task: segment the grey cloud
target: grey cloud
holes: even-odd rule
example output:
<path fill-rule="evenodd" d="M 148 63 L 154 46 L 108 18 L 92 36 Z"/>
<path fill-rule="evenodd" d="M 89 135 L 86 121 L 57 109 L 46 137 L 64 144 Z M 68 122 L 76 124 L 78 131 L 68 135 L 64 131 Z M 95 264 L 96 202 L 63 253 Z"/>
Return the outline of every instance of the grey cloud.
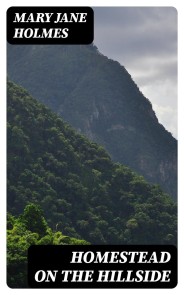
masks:
<path fill-rule="evenodd" d="M 120 50 L 123 51 L 125 56 L 129 53 L 134 54 L 150 54 L 150 52 L 157 54 L 167 54 L 175 49 L 176 49 L 177 39 L 177 35 L 175 31 L 176 27 L 176 20 L 172 14 L 174 13 L 167 9 L 163 10 L 162 17 L 155 14 L 160 10 L 153 8 L 154 14 L 150 8 L 121 8 L 117 9 L 109 8 L 109 13 L 108 17 L 100 8 L 101 13 L 98 13 L 95 18 L 95 41 L 104 47 L 110 46 L 109 50 L 114 50 L 118 54 Z M 101 19 L 99 24 L 98 21 L 99 17 Z M 109 15 L 111 15 L 110 22 L 109 19 Z"/>
<path fill-rule="evenodd" d="M 166 129 L 170 129 L 175 136 L 177 132 L 177 120 L 176 116 L 177 110 L 177 99 L 176 95 L 177 91 L 177 13 L 175 9 L 170 7 L 107 7 L 94 8 L 95 20 L 95 38 L 94 42 L 102 53 L 115 60 L 119 60 L 120 64 L 124 65 L 147 98 L 156 106 L 156 113 L 161 123 L 165 125 Z M 172 123 L 170 119 L 173 111 Z"/>

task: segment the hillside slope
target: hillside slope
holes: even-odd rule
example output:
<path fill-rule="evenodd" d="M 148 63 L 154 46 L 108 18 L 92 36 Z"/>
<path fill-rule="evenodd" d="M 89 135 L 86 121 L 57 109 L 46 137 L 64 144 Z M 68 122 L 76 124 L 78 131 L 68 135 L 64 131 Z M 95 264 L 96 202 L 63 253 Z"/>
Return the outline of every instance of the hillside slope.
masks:
<path fill-rule="evenodd" d="M 68 122 L 77 130 L 86 135 L 90 139 L 104 146 L 111 156 L 114 161 L 127 165 L 153 183 L 159 183 L 163 189 L 175 198 L 177 195 L 177 142 L 172 136 L 158 121 L 150 103 L 139 90 L 126 69 L 117 62 L 109 59 L 98 52 L 97 48 L 93 45 L 87 46 L 49 46 L 43 45 L 38 46 L 30 45 L 26 46 L 8 45 L 8 73 L 10 78 L 24 87 L 29 90 L 31 94 L 64 118 Z"/>
<path fill-rule="evenodd" d="M 61 230 L 64 235 L 69 235 L 73 237 L 86 240 L 94 244 L 176 244 L 176 228 L 177 218 L 176 206 L 172 199 L 157 186 L 148 184 L 143 177 L 134 173 L 128 168 L 119 164 L 114 164 L 105 150 L 100 146 L 91 142 L 83 136 L 78 134 L 58 116 L 30 96 L 27 91 L 11 82 L 8 82 L 7 92 L 8 98 L 8 135 L 7 139 L 8 149 L 8 211 L 15 216 L 23 212 L 26 205 L 30 203 L 38 204 L 42 209 L 50 227 L 54 230 Z"/>

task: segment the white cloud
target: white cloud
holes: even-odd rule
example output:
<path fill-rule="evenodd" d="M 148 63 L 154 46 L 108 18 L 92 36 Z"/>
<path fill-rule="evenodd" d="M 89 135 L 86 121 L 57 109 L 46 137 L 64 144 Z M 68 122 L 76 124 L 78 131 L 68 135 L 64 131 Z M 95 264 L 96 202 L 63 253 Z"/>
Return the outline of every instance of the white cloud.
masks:
<path fill-rule="evenodd" d="M 169 106 L 162 106 L 155 104 L 153 104 L 153 108 L 156 113 L 159 114 L 160 122 L 165 126 L 167 126 L 167 128 L 171 133 L 172 134 L 177 138 L 176 128 L 177 126 L 177 111 L 175 110 L 173 110 L 173 108 Z"/>

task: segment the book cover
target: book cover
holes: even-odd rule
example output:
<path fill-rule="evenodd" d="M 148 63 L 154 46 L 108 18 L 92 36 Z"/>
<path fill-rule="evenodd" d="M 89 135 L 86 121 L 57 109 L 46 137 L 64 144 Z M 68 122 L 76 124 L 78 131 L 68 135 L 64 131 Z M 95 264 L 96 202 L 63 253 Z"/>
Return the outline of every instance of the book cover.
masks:
<path fill-rule="evenodd" d="M 33 6 L 11 6 L 7 11 L 7 285 L 12 289 L 23 288 L 174 288 L 177 284 L 177 225 L 178 221 L 177 206 L 177 161 L 177 10 L 173 7 L 151 7 Z"/>

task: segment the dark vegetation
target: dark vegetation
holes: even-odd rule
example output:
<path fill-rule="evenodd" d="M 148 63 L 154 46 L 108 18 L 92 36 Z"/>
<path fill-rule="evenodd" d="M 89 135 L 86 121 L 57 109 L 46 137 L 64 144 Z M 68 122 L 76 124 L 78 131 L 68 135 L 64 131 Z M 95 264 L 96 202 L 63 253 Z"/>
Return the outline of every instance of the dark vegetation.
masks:
<path fill-rule="evenodd" d="M 32 244 L 129 244 L 176 244 L 176 226 L 177 222 L 175 202 L 156 185 L 151 185 L 141 176 L 131 171 L 128 167 L 113 163 L 105 150 L 100 146 L 91 142 L 82 135 L 78 134 L 58 116 L 30 96 L 26 90 L 8 81 L 7 91 L 8 121 L 7 141 L 8 147 L 8 155 L 7 159 L 8 169 L 8 195 L 7 200 L 8 212 L 7 233 L 8 285 L 14 288 L 27 287 L 26 277 L 27 249 Z"/>
<path fill-rule="evenodd" d="M 22 213 L 26 205 L 30 203 L 38 204 L 43 209 L 45 218 L 52 230 L 61 230 L 63 234 L 72 236 L 76 238 L 82 238 L 92 243 L 129 244 L 155 244 L 176 243 L 176 205 L 158 186 L 147 183 L 143 177 L 136 174 L 125 166 L 113 163 L 105 150 L 100 146 L 91 142 L 83 136 L 78 134 L 60 118 L 30 96 L 24 89 L 17 86 L 13 82 L 8 82 L 8 212 L 16 216 Z"/>

